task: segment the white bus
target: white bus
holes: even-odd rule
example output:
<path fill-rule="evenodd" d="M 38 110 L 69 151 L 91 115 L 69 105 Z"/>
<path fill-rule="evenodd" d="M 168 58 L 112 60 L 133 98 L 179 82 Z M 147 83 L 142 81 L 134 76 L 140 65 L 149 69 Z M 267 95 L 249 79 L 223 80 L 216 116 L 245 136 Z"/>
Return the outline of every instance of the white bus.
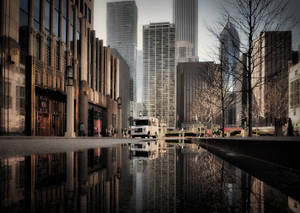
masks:
<path fill-rule="evenodd" d="M 139 117 L 133 119 L 133 125 L 131 128 L 131 134 L 132 138 L 138 137 L 142 137 L 142 138 L 146 137 L 150 138 L 151 137 L 155 138 L 158 136 L 159 130 L 159 123 L 157 118 L 151 117 Z"/>

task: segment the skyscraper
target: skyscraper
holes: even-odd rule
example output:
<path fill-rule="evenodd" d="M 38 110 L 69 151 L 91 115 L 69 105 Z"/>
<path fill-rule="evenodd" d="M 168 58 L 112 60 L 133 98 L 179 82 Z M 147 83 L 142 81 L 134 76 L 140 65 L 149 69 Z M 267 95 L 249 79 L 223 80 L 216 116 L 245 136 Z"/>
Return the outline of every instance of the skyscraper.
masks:
<path fill-rule="evenodd" d="M 201 123 L 207 122 L 208 113 L 207 109 L 211 107 L 206 103 L 204 107 L 201 101 L 205 101 L 205 96 L 202 91 L 206 91 L 210 89 L 209 80 L 209 74 L 213 72 L 217 65 L 212 62 L 186 62 L 184 63 L 178 63 L 177 68 L 177 84 L 176 99 L 177 103 L 176 107 L 177 113 L 177 127 L 181 129 L 182 128 L 188 129 L 197 125 Z"/>
<path fill-rule="evenodd" d="M 129 88 L 130 98 L 132 102 L 131 107 L 131 111 L 132 111 L 134 103 L 136 100 L 136 72 L 137 50 L 137 7 L 135 1 L 121 1 L 117 2 L 107 2 L 107 44 L 111 47 L 116 49 L 125 60 L 129 66 L 130 72 L 130 83 Z"/>
<path fill-rule="evenodd" d="M 174 24 L 166 23 L 152 23 L 143 27 L 143 102 L 145 106 L 144 115 L 153 116 L 159 118 L 160 122 L 165 124 L 169 127 L 175 127 L 176 113 L 176 93 L 175 82 L 176 78 L 175 63 L 175 28 Z"/>
<path fill-rule="evenodd" d="M 193 45 L 192 56 L 198 56 L 198 0 L 173 0 L 173 17 L 176 28 L 176 41 L 187 41 L 189 42 Z"/>
<path fill-rule="evenodd" d="M 235 82 L 237 62 L 239 57 L 240 49 L 240 41 L 238 33 L 233 24 L 228 20 L 225 26 L 220 35 L 220 59 L 222 70 L 224 82 L 224 91 L 228 91 L 228 96 L 231 96 L 230 100 L 233 100 L 236 94 L 235 93 L 236 87 Z M 224 103 L 229 105 L 225 113 L 225 124 L 236 124 L 236 107 L 234 103 L 236 101 L 231 101 L 232 103 Z"/>

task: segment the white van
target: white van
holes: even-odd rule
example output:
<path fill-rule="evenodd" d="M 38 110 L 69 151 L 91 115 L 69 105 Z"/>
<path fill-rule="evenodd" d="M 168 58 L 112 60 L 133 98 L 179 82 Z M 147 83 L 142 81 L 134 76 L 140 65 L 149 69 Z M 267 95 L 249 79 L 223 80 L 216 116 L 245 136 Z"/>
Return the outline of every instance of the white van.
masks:
<path fill-rule="evenodd" d="M 142 137 L 142 138 L 146 137 L 150 138 L 151 137 L 155 138 L 158 136 L 159 130 L 159 126 L 158 119 L 153 117 L 139 117 L 133 119 L 133 126 L 131 126 L 131 134 L 132 138 L 138 137 Z"/>
<path fill-rule="evenodd" d="M 150 160 L 158 158 L 159 146 L 158 142 L 156 141 L 149 141 L 147 142 L 143 141 L 139 141 L 130 144 L 130 157 L 132 157 L 132 159 L 137 159 L 141 160 L 145 159 L 146 160 Z"/>

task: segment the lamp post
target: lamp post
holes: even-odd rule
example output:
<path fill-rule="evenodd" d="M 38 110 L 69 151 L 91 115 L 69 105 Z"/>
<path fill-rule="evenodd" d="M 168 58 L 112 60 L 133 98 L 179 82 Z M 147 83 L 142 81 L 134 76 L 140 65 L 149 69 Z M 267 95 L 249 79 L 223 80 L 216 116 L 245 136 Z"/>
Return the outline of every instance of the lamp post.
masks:
<path fill-rule="evenodd" d="M 65 135 L 65 137 L 75 137 L 74 126 L 74 96 L 73 77 L 73 70 L 71 66 L 68 66 L 67 69 L 67 127 Z"/>
<path fill-rule="evenodd" d="M 120 97 L 117 98 L 118 110 L 118 115 L 119 113 L 118 118 L 118 122 L 119 120 L 118 125 L 118 136 L 121 137 L 122 135 L 122 127 L 121 129 L 122 125 L 122 112 L 121 108 L 122 104 L 122 98 Z"/>

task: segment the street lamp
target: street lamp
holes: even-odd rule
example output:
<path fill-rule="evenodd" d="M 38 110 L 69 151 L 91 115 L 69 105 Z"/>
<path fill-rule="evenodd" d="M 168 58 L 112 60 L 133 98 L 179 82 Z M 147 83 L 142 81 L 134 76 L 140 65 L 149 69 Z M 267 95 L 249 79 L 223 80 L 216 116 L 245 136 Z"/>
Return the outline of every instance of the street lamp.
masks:
<path fill-rule="evenodd" d="M 118 110 L 118 115 L 119 113 L 118 118 L 119 122 L 118 123 L 118 136 L 120 137 L 122 134 L 121 128 L 122 126 L 122 119 L 121 114 L 122 114 L 121 110 L 122 102 L 122 98 L 120 97 L 117 98 Z"/>
<path fill-rule="evenodd" d="M 117 98 L 118 109 L 121 109 L 122 102 L 122 98 L 120 97 Z"/>
<path fill-rule="evenodd" d="M 73 86 L 73 79 L 74 81 L 73 72 L 72 66 L 68 66 L 67 69 L 67 86 Z"/>
<path fill-rule="evenodd" d="M 74 97 L 73 78 L 73 70 L 72 66 L 68 66 L 67 69 L 67 130 L 65 134 L 65 137 L 75 137 L 74 126 Z"/>

